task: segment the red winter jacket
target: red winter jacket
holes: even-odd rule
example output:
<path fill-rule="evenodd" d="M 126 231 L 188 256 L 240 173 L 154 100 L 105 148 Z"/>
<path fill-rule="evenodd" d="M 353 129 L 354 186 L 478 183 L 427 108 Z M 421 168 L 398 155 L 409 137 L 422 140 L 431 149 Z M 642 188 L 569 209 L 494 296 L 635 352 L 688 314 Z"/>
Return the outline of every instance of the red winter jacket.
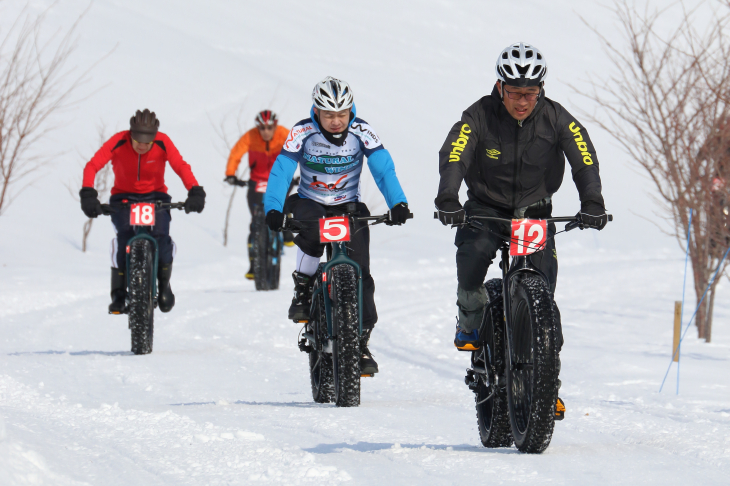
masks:
<path fill-rule="evenodd" d="M 123 131 L 114 135 L 103 145 L 86 165 L 83 174 L 83 187 L 94 187 L 95 175 L 111 160 L 115 178 L 111 194 L 130 193 L 142 194 L 154 192 L 160 192 L 167 193 L 167 188 L 164 182 L 165 163 L 169 161 L 171 167 L 181 179 L 186 189 L 199 185 L 192 172 L 190 165 L 184 161 L 181 155 L 168 136 L 161 132 L 157 132 L 152 149 L 143 155 L 137 154 L 133 149 L 129 131 Z"/>

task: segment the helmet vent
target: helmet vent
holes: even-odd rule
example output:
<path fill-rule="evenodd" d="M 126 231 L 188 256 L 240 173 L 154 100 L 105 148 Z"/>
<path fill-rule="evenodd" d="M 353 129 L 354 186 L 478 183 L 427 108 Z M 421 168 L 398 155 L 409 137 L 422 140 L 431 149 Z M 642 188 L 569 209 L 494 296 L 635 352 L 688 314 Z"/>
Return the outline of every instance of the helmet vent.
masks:
<path fill-rule="evenodd" d="M 513 57 L 519 58 L 520 56 L 520 55 L 519 51 L 515 50 L 512 50 L 512 53 L 511 53 Z"/>
<path fill-rule="evenodd" d="M 529 50 L 527 52 L 526 50 L 525 57 L 528 58 L 532 58 L 533 56 L 533 51 Z"/>
<path fill-rule="evenodd" d="M 503 52 L 502 55 L 502 59 L 506 59 L 504 60 L 508 59 L 508 55 L 507 52 Z"/>
<path fill-rule="evenodd" d="M 521 66 L 517 65 L 516 68 L 519 74 L 524 76 L 525 75 L 526 75 L 529 68 L 529 66 Z"/>
<path fill-rule="evenodd" d="M 540 53 L 537 53 L 537 58 L 538 60 L 542 60 L 542 57 Z"/>
<path fill-rule="evenodd" d="M 504 65 L 506 66 L 503 66 L 504 71 L 511 76 L 514 76 L 514 74 L 510 66 Z"/>

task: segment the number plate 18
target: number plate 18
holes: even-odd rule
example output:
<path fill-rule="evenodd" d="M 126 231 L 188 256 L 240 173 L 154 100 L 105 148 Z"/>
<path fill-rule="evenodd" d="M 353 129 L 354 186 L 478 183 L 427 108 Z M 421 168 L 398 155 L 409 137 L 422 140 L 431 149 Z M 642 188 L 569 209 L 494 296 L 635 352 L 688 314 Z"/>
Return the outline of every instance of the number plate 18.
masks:
<path fill-rule="evenodd" d="M 521 220 L 512 220 L 510 254 L 512 256 L 522 256 L 531 254 L 544 249 L 547 237 L 547 221 L 543 220 L 535 220 L 523 219 Z"/>
<path fill-rule="evenodd" d="M 130 225 L 135 226 L 154 226 L 155 222 L 155 204 L 151 203 L 136 203 L 131 205 L 130 221 Z"/>
<path fill-rule="evenodd" d="M 319 220 L 320 238 L 320 243 L 345 242 L 349 242 L 351 237 L 350 232 L 350 226 L 349 217 L 332 217 L 330 218 L 323 218 Z"/>

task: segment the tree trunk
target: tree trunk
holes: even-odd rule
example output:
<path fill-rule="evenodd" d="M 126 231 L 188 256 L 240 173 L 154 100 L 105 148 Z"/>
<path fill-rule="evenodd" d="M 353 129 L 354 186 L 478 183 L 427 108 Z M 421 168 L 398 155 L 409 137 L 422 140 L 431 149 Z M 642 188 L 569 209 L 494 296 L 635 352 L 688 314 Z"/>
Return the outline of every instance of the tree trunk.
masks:
<path fill-rule="evenodd" d="M 705 339 L 707 343 L 711 342 L 712 330 L 713 312 L 714 308 L 715 288 L 719 280 L 718 278 L 712 285 L 709 292 L 706 318 L 705 327 Z"/>
<path fill-rule="evenodd" d="M 226 213 L 224 228 L 223 233 L 223 241 L 224 247 L 227 246 L 228 235 L 229 219 L 230 215 L 235 194 L 237 190 L 237 186 L 234 186 L 233 191 L 230 197 L 229 202 Z"/>
<path fill-rule="evenodd" d="M 706 327 L 705 328 L 706 319 L 707 301 L 700 302 L 703 296 L 707 284 L 707 280 L 703 277 L 695 276 L 695 288 L 697 307 L 698 305 L 695 320 L 695 326 L 696 324 L 699 339 L 704 339 Z M 696 272 L 701 274 L 703 272 Z"/>
<path fill-rule="evenodd" d="M 82 248 L 82 252 L 85 252 L 87 248 L 87 239 L 90 233 L 92 227 L 93 221 L 93 219 L 89 218 L 84 224 L 83 229 Z"/>

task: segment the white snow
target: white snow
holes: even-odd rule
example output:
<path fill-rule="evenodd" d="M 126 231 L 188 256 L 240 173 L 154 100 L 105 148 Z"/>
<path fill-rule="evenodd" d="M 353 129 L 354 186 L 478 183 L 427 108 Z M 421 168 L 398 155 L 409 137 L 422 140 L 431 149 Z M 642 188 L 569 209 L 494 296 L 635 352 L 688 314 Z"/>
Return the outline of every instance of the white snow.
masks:
<path fill-rule="evenodd" d="M 636 215 L 652 213 L 651 184 L 634 170 L 606 134 L 587 126 L 598 148 L 607 205 L 617 219 L 604 232 L 574 232 L 558 236 L 560 275 L 557 296 L 565 327 L 561 395 L 567 406 L 566 420 L 557 424 L 551 445 L 542 456 L 524 455 L 513 449 L 487 450 L 479 445 L 473 397 L 462 381 L 469 356 L 452 348 L 456 285 L 453 232 L 430 219 L 438 180 L 436 154 L 448 129 L 464 108 L 492 89 L 494 55 L 508 43 L 522 38 L 540 47 L 551 65 L 548 93 L 574 112 L 586 102 L 569 90 L 568 81 L 585 90 L 587 76 L 609 69 L 594 36 L 578 18 L 614 32 L 612 16 L 593 2 L 488 2 L 476 1 L 264 2 L 96 0 L 80 27 L 80 43 L 73 64 L 83 67 L 117 47 L 95 70 L 80 94 L 101 90 L 56 119 L 62 126 L 38 151 L 59 154 L 0 219 L 0 485 L 92 485 L 377 484 L 538 483 L 573 484 L 726 484 L 730 468 L 730 314 L 726 281 L 716 301 L 713 344 L 698 342 L 692 328 L 683 346 L 680 391 L 676 396 L 676 368 L 672 369 L 662 394 L 657 393 L 671 355 L 673 301 L 681 298 L 683 256 L 676 243 Z M 212 127 L 243 104 L 243 122 L 249 126 L 254 113 L 270 103 L 288 126 L 308 115 L 310 86 L 329 73 L 352 82 L 359 114 L 373 125 L 391 152 L 416 219 L 402 228 L 373 227 L 371 250 L 379 317 L 371 348 L 381 368 L 375 378 L 363 379 L 362 406 L 348 410 L 312 403 L 306 357 L 297 347 L 298 327 L 286 320 L 295 255 L 290 248 L 284 257 L 281 291 L 262 293 L 245 279 L 248 216 L 243 193 L 236 196 L 228 248 L 222 246 L 221 230 L 230 189 L 222 183 L 226 154 Z M 83 214 L 62 183 L 79 184 L 82 163 L 97 147 L 96 122 L 102 120 L 112 130 L 124 128 L 133 110 L 147 106 L 155 111 L 209 195 L 204 214 L 173 213 L 172 234 L 179 248 L 172 283 L 178 302 L 171 314 L 156 314 L 154 353 L 132 357 L 125 317 L 108 316 L 109 242 L 114 233 L 106 217 L 95 221 L 87 254 L 79 252 Z M 67 0 L 50 9 L 49 27 L 67 26 L 87 5 L 82 0 Z M 569 174 L 556 200 L 556 214 L 574 214 L 579 204 Z M 364 198 L 376 214 L 387 208 L 367 175 Z M 167 183 L 175 201 L 185 198 L 184 188 L 170 170 Z M 0 27 L 6 29 L 18 5 L 0 3 Z M 28 7 L 37 11 L 50 3 L 38 0 Z M 227 131 L 236 137 L 235 122 L 229 120 Z"/>

